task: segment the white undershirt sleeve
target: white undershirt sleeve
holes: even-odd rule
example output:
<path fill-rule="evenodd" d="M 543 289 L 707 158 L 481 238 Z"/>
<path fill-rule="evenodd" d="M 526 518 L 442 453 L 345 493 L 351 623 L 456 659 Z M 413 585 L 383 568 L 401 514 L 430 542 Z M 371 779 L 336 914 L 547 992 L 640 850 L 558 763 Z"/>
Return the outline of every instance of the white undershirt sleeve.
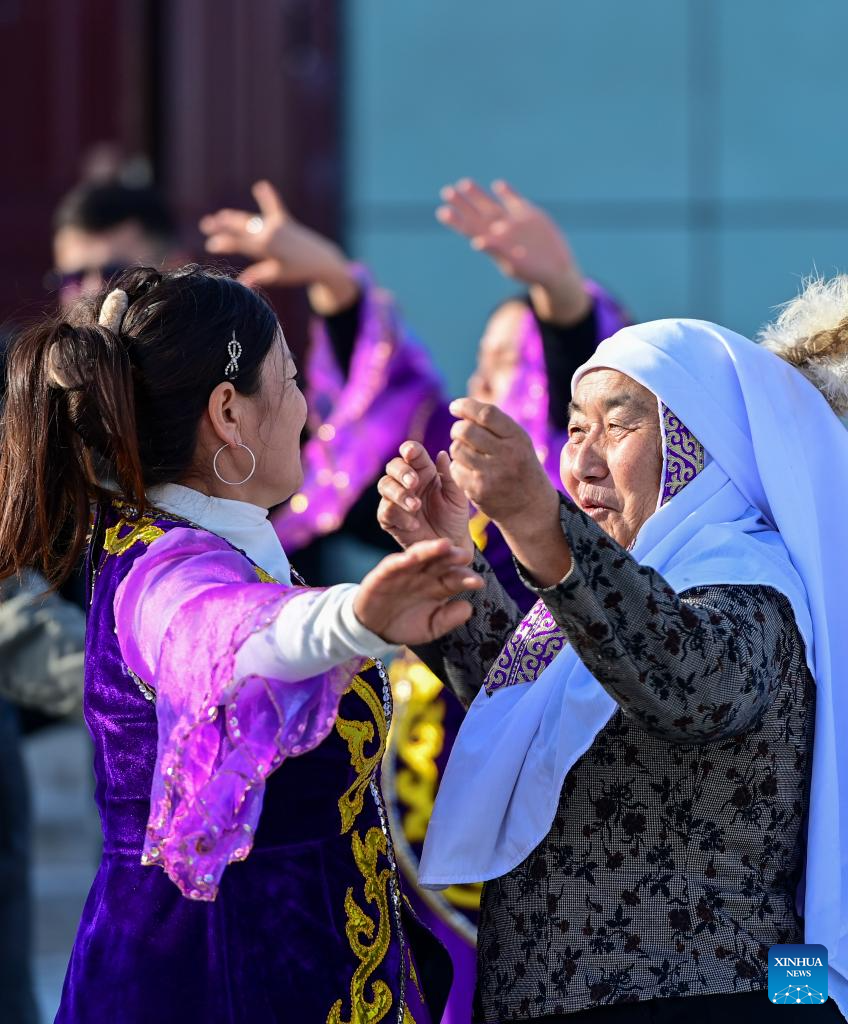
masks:
<path fill-rule="evenodd" d="M 255 674 L 295 682 L 317 675 L 356 656 L 383 659 L 396 653 L 400 648 L 387 642 L 361 625 L 354 612 L 353 604 L 359 584 L 340 584 L 329 588 L 318 594 L 307 589 L 287 602 L 274 622 L 248 638 L 237 653 L 234 667 L 236 679 Z"/>

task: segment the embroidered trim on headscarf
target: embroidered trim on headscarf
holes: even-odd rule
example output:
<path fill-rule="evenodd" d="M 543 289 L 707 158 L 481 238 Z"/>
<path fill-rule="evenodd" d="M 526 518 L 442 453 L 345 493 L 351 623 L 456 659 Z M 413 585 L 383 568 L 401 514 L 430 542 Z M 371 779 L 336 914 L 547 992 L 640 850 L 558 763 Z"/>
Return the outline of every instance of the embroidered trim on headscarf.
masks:
<path fill-rule="evenodd" d="M 489 695 L 502 688 L 520 683 L 534 681 L 564 647 L 565 638 L 543 601 L 539 600 L 530 610 L 507 642 L 498 658 L 491 667 L 484 681 L 486 691 Z"/>
<path fill-rule="evenodd" d="M 664 403 L 660 402 L 663 448 L 663 473 L 659 507 L 663 506 L 705 468 L 705 450 L 698 440 Z"/>

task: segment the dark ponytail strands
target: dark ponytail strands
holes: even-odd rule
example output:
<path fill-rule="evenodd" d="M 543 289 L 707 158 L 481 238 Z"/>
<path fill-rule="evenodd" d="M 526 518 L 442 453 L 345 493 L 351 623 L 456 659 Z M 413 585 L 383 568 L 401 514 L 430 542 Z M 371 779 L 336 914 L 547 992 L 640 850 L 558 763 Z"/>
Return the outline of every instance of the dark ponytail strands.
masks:
<path fill-rule="evenodd" d="M 143 475 L 137 448 L 132 371 L 127 352 L 113 333 L 96 325 L 76 327 L 59 320 L 31 328 L 12 342 L 7 361 L 7 388 L 0 438 L 0 579 L 33 565 L 42 571 L 51 583 L 59 584 L 74 570 L 86 541 L 91 500 L 106 493 L 96 476 L 92 451 L 115 470 L 115 486 L 137 504 L 144 504 Z"/>
<path fill-rule="evenodd" d="M 141 510 L 146 506 L 145 487 L 181 479 L 194 459 L 198 426 L 212 391 L 224 378 L 228 342 L 235 331 L 243 352 L 234 386 L 243 394 L 254 394 L 259 388 L 261 366 L 278 332 L 276 316 L 263 298 L 219 271 L 190 266 L 169 272 L 139 267 L 122 272 L 95 300 L 85 300 L 64 318 L 48 320 L 23 332 L 10 343 L 7 360 L 7 389 L 0 436 L 0 580 L 31 566 L 40 569 L 51 583 L 58 586 L 76 567 L 86 542 L 92 502 L 119 495 Z M 118 287 L 126 292 L 128 308 L 116 332 L 98 324 L 98 316 L 108 292 Z"/>

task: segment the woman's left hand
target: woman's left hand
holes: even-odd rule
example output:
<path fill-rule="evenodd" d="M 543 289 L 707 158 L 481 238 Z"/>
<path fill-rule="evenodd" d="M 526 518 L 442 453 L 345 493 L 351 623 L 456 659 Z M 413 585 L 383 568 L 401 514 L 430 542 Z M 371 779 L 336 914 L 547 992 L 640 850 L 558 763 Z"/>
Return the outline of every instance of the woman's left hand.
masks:
<path fill-rule="evenodd" d="M 466 397 L 452 402 L 449 411 L 458 418 L 452 428 L 451 473 L 453 479 L 473 504 L 497 524 L 512 552 L 539 585 L 548 586 L 560 581 L 571 567 L 571 554 L 560 525 L 560 499 L 537 456 L 529 436 L 517 423 L 495 406 Z"/>
<path fill-rule="evenodd" d="M 322 316 L 332 315 L 352 305 L 359 293 L 359 287 L 344 253 L 334 242 L 296 220 L 287 208 L 281 195 L 270 182 L 262 180 L 251 186 L 259 213 L 243 210 L 223 209 L 205 216 L 199 222 L 200 229 L 206 236 L 205 248 L 211 253 L 227 255 L 237 254 L 253 261 L 238 277 L 247 287 L 307 286 L 314 311 Z"/>
<path fill-rule="evenodd" d="M 454 600 L 460 593 L 480 589 L 483 585 L 482 578 L 467 567 L 467 554 L 463 549 L 454 547 L 445 539 L 415 543 L 402 553 L 386 556 L 363 580 L 354 601 L 354 612 L 362 625 L 389 643 L 410 645 L 429 642 L 457 628 L 470 618 L 473 609 L 467 600 Z"/>

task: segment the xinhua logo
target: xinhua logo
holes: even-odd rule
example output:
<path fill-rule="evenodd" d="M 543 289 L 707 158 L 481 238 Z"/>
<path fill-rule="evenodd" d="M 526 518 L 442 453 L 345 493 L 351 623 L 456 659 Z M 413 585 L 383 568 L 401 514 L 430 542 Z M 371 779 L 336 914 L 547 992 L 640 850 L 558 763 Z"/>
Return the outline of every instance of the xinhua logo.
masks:
<path fill-rule="evenodd" d="M 768 992 L 770 1001 L 775 1004 L 808 1004 L 815 1005 L 824 1003 L 828 997 L 828 956 L 826 947 L 818 944 L 800 945 L 773 945 L 769 952 L 768 977 Z"/>

